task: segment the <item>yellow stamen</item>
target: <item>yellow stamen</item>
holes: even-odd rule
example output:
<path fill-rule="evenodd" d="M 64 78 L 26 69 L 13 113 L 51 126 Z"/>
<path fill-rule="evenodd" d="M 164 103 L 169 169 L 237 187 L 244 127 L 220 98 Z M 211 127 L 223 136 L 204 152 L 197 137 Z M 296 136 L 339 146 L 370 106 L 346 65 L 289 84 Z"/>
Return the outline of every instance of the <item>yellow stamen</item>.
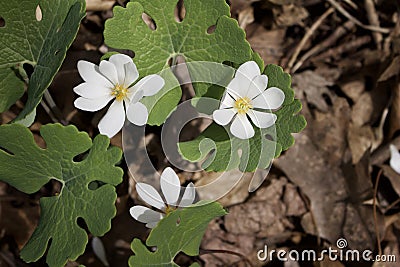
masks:
<path fill-rule="evenodd" d="M 178 208 L 171 206 L 167 205 L 166 209 L 165 210 L 166 215 L 167 215 L 172 212 L 176 210 Z"/>
<path fill-rule="evenodd" d="M 128 88 L 125 87 L 119 84 L 117 84 L 112 90 L 111 95 L 115 97 L 117 101 L 123 101 L 127 96 L 128 92 Z"/>
<path fill-rule="evenodd" d="M 238 113 L 241 114 L 245 114 L 252 108 L 251 101 L 248 97 L 242 97 L 244 98 L 240 98 L 235 101 L 234 106 Z"/>

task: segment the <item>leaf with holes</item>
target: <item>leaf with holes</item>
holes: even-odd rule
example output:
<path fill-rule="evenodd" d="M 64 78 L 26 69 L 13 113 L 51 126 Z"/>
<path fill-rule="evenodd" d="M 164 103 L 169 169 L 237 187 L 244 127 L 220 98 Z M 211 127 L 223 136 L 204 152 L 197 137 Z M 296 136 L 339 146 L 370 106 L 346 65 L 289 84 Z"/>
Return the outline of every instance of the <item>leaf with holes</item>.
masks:
<path fill-rule="evenodd" d="M 29 116 L 40 102 L 43 94 L 50 84 L 61 65 L 65 57 L 67 49 L 71 44 L 77 33 L 81 20 L 85 14 L 85 1 L 81 0 L 10 0 L 8 1 L 3 1 L 0 6 L 0 16 L 4 19 L 5 25 L 0 28 L 0 94 L 1 98 L 0 105 L 0 112 L 4 111 L 18 99 L 21 97 L 24 91 L 22 82 L 17 82 L 18 78 L 25 75 L 19 73 L 23 64 L 28 64 L 33 65 L 34 69 L 28 85 L 28 98 L 24 108 L 15 121 L 22 120 Z"/>
<path fill-rule="evenodd" d="M 100 236 L 106 233 L 111 227 L 111 219 L 116 215 L 116 209 L 114 205 L 116 198 L 115 186 L 121 182 L 123 173 L 121 169 L 114 165 L 120 161 L 122 154 L 121 150 L 115 147 L 109 148 L 109 139 L 101 135 L 97 136 L 93 142 L 85 132 L 80 132 L 73 126 L 62 126 L 58 124 L 50 124 L 41 127 L 40 132 L 47 146 L 46 150 L 39 148 L 35 143 L 32 133 L 24 126 L 18 124 L 0 125 L 0 180 L 7 183 L 21 191 L 29 194 L 36 192 L 52 179 L 62 183 L 61 191 L 57 195 L 50 197 L 44 197 L 40 199 L 41 215 L 39 224 L 30 239 L 21 252 L 21 257 L 27 262 L 36 261 L 43 256 L 49 246 L 47 254 L 47 262 L 50 267 L 64 266 L 67 260 L 74 260 L 84 252 L 88 239 L 86 231 L 77 224 L 80 217 L 86 224 L 89 231 L 96 236 Z M 84 160 L 77 162 L 74 158 L 90 150 Z M 97 188 L 92 185 L 98 184 L 102 185 Z"/>
<path fill-rule="evenodd" d="M 175 62 L 178 56 L 183 56 L 186 62 L 203 61 L 209 61 L 221 63 L 228 61 L 240 64 L 250 59 L 252 52 L 250 46 L 246 40 L 244 31 L 239 27 L 236 20 L 229 18 L 230 14 L 229 7 L 224 0 L 185 0 L 184 4 L 186 11 L 186 15 L 182 22 L 176 22 L 174 13 L 178 0 L 138 0 L 127 4 L 126 8 L 114 7 L 114 18 L 106 21 L 104 36 L 106 44 L 115 48 L 131 50 L 135 52 L 135 61 L 142 77 L 169 68 L 169 61 Z M 153 97 L 147 97 L 146 106 L 156 103 L 165 110 L 172 111 L 180 100 L 181 92 L 180 87 L 170 88 L 166 85 L 163 90 Z M 151 110 L 148 123 L 159 125 L 163 123 L 166 118 L 165 113 L 161 115 Z M 150 29 L 142 19 L 143 14 L 150 16 L 156 25 L 156 30 Z M 206 32 L 211 25 L 216 25 L 214 32 L 210 34 Z M 197 92 L 197 96 L 205 94 Z"/>
<path fill-rule="evenodd" d="M 243 172 L 253 172 L 257 169 L 264 169 L 268 167 L 272 159 L 279 156 L 283 150 L 289 149 L 294 143 L 293 133 L 299 132 L 305 128 L 306 122 L 303 116 L 298 114 L 301 109 L 301 105 L 300 101 L 294 98 L 294 92 L 291 86 L 291 78 L 289 74 L 283 72 L 282 68 L 272 64 L 266 66 L 264 72 L 268 77 L 268 87 L 278 87 L 285 93 L 285 100 L 282 106 L 279 110 L 274 112 L 277 116 L 275 127 L 271 127 L 267 129 L 261 129 L 255 128 L 255 136 L 247 140 L 242 140 L 228 135 L 229 130 L 214 123 L 212 124 L 194 140 L 186 142 L 182 142 L 178 144 L 180 154 L 187 160 L 194 162 L 204 161 L 201 166 L 208 171 L 215 171 L 219 172 L 233 169 L 238 167 Z"/>
<path fill-rule="evenodd" d="M 147 247 L 156 247 L 156 251 L 152 252 L 138 239 L 133 240 L 131 247 L 135 255 L 129 259 L 129 266 L 134 267 L 138 266 L 143 267 L 158 266 L 162 267 L 179 266 L 174 263 L 174 259 L 180 251 L 190 256 L 195 256 L 199 255 L 199 249 L 202 238 L 209 223 L 215 218 L 228 214 L 218 202 L 201 201 L 189 207 L 171 212 L 168 216 L 161 220 L 155 228 L 151 232 L 146 242 Z M 193 264 L 192 267 L 200 265 Z"/>

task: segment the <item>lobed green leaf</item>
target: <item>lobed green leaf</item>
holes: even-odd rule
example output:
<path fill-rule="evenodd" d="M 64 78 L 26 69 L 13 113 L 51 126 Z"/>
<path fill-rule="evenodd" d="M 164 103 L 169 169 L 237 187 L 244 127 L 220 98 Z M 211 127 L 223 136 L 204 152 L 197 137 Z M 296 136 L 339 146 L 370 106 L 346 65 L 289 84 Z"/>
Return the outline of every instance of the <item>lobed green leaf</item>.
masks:
<path fill-rule="evenodd" d="M 40 201 L 41 215 L 39 223 L 30 239 L 21 252 L 21 257 L 27 262 L 36 261 L 43 256 L 47 249 L 47 264 L 52 267 L 64 266 L 67 260 L 74 260 L 84 252 L 88 239 L 86 231 L 78 225 L 78 218 L 83 219 L 91 233 L 96 236 L 100 236 L 106 233 L 111 227 L 111 219 L 116 215 L 116 209 L 114 205 L 116 198 L 115 186 L 122 182 L 123 170 L 115 166 L 120 160 L 123 152 L 118 148 L 109 146 L 109 139 L 105 136 L 99 135 L 92 141 L 86 132 L 79 132 L 74 126 L 62 126 L 58 124 L 50 124 L 41 127 L 40 132 L 46 144 L 46 149 L 39 148 L 35 143 L 32 133 L 24 126 L 18 124 L 0 125 L 0 180 L 9 184 L 21 191 L 27 193 L 33 193 L 37 191 L 52 179 L 60 182 L 62 186 L 59 194 L 51 197 L 42 197 Z M 73 159 L 89 151 L 85 159 L 80 162 Z M 101 187 L 92 187 L 92 183 L 101 184 Z"/>

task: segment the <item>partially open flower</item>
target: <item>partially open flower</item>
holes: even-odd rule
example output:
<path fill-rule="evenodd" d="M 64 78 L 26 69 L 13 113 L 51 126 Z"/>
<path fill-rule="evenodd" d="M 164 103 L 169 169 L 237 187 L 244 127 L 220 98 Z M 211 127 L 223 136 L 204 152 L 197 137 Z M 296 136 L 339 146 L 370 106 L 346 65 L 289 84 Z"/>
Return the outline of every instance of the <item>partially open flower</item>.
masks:
<path fill-rule="evenodd" d="M 165 202 L 155 188 L 150 185 L 143 183 L 136 183 L 136 189 L 140 197 L 148 204 L 159 210 L 160 211 L 155 211 L 149 208 L 140 205 L 134 206 L 130 209 L 130 213 L 133 218 L 143 223 L 146 223 L 146 227 L 150 228 L 154 228 L 161 219 L 166 215 L 180 207 L 186 207 L 194 203 L 195 195 L 195 188 L 193 183 L 190 183 L 185 190 L 180 202 L 178 203 L 181 188 L 179 179 L 175 172 L 169 167 L 168 167 L 162 172 L 160 180 L 161 190 L 165 199 Z"/>
<path fill-rule="evenodd" d="M 256 62 L 250 61 L 240 66 L 231 82 L 228 84 L 227 89 L 221 101 L 220 108 L 213 113 L 213 118 L 216 123 L 223 126 L 229 124 L 233 119 L 230 130 L 233 135 L 241 139 L 247 139 L 253 137 L 255 133 L 252 125 L 250 119 L 257 128 L 267 128 L 273 125 L 277 119 L 276 115 L 268 111 L 280 108 L 284 101 L 285 97 L 284 92 L 280 89 L 276 87 L 271 87 L 267 89 L 268 79 L 267 75 L 261 75 L 260 70 Z"/>
<path fill-rule="evenodd" d="M 111 138 L 121 130 L 124 124 L 126 115 L 130 122 L 136 125 L 141 126 L 147 123 L 148 115 L 148 110 L 143 104 L 139 102 L 143 97 L 155 95 L 165 84 L 164 79 L 158 75 L 150 75 L 145 77 L 135 84 L 133 83 L 138 79 L 139 74 L 135 64 L 129 56 L 121 54 L 115 54 L 110 57 L 109 61 L 104 60 L 100 62 L 99 66 L 89 62 L 82 60 L 78 62 L 78 69 L 79 73 L 85 82 L 75 87 L 74 92 L 81 96 L 74 103 L 75 107 L 87 111 L 97 111 L 103 108 L 112 100 L 114 100 L 104 117 L 100 121 L 98 126 L 100 133 L 106 135 Z"/>

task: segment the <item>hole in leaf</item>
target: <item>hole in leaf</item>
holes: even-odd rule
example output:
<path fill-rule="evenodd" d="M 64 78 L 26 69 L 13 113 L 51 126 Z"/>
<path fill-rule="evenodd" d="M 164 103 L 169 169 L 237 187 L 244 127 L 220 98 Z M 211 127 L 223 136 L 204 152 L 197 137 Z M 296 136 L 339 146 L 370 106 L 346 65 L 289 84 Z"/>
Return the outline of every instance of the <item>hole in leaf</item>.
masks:
<path fill-rule="evenodd" d="M 43 17 L 42 12 L 40 5 L 37 5 L 35 13 L 35 16 L 37 21 L 41 21 Z"/>
<path fill-rule="evenodd" d="M 24 63 L 23 66 L 23 68 L 25 72 L 28 77 L 29 78 L 30 78 L 34 71 L 34 67 L 31 65 L 27 63 Z"/>
<path fill-rule="evenodd" d="M 57 196 L 61 193 L 63 186 L 63 185 L 60 181 L 53 179 L 50 182 L 50 183 L 52 187 L 52 194 L 53 196 Z"/>
<path fill-rule="evenodd" d="M 87 154 L 88 151 L 86 151 L 82 153 L 77 155 L 74 157 L 73 158 L 73 162 L 80 162 L 84 160 L 88 156 L 88 152 Z"/>
<path fill-rule="evenodd" d="M 210 34 L 214 33 L 216 28 L 216 25 L 212 25 L 207 29 L 207 33 Z"/>
<path fill-rule="evenodd" d="M 77 220 L 77 225 L 83 229 L 88 233 L 89 233 L 88 227 L 85 221 L 82 217 L 78 217 Z"/>
<path fill-rule="evenodd" d="M 168 59 L 168 63 L 167 63 L 170 68 L 172 66 L 173 58 L 173 57 L 171 57 Z"/>
<path fill-rule="evenodd" d="M 176 6 L 174 11 L 175 19 L 178 22 L 182 22 L 184 19 L 186 15 L 186 9 L 184 5 L 184 1 L 183 0 L 179 0 Z"/>
<path fill-rule="evenodd" d="M 1 147 L 0 146 L 0 150 L 3 151 L 8 154 L 12 156 L 16 155 L 15 154 L 9 150 L 5 148 Z"/>
<path fill-rule="evenodd" d="M 0 19 L 0 28 L 5 27 L 5 21 L 1 16 Z"/>
<path fill-rule="evenodd" d="M 142 19 L 146 24 L 149 28 L 149 29 L 153 31 L 157 29 L 156 23 L 155 22 L 148 14 L 144 13 L 142 15 Z"/>
<path fill-rule="evenodd" d="M 267 140 L 274 141 L 273 137 L 269 134 L 266 134 L 265 137 Z"/>
<path fill-rule="evenodd" d="M 41 195 L 45 197 L 48 197 L 59 196 L 61 192 L 63 187 L 63 183 L 55 179 L 50 179 L 50 181 L 43 186 L 40 191 Z"/>
<path fill-rule="evenodd" d="M 55 54 L 53 55 L 57 56 L 59 54 L 60 50 L 56 50 Z"/>
<path fill-rule="evenodd" d="M 93 181 L 89 183 L 88 188 L 90 190 L 94 190 L 92 191 L 96 190 L 104 185 L 105 185 L 105 183 L 95 180 L 97 181 Z"/>

